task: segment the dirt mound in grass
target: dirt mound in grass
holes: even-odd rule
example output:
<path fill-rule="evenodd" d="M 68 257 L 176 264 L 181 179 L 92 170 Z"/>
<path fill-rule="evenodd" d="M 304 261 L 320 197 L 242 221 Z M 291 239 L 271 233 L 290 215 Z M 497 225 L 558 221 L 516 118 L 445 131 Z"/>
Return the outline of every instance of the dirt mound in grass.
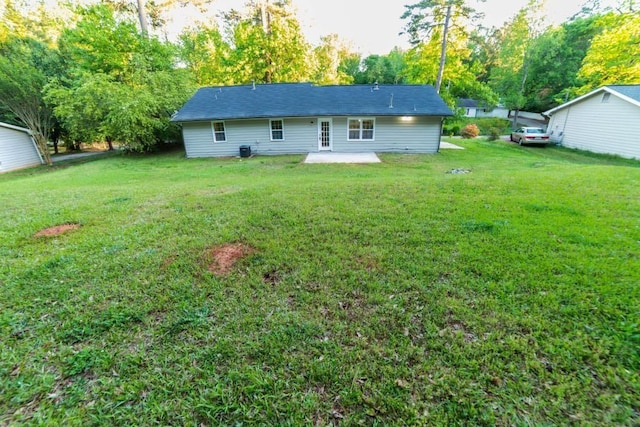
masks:
<path fill-rule="evenodd" d="M 34 237 L 46 237 L 57 236 L 65 233 L 69 231 L 78 229 L 82 225 L 75 223 L 70 223 L 68 224 L 63 224 L 46 228 L 41 230 L 34 234 Z"/>
<path fill-rule="evenodd" d="M 249 255 L 255 253 L 255 249 L 247 245 L 240 243 L 233 243 L 216 246 L 207 251 L 207 258 L 212 260 L 207 270 L 217 276 L 223 276 L 230 273 L 236 261 Z"/>

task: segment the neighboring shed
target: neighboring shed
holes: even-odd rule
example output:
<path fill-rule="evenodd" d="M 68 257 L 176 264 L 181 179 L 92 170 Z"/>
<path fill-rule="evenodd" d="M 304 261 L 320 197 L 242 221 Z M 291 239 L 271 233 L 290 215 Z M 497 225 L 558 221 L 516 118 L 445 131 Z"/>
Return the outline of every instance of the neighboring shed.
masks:
<path fill-rule="evenodd" d="M 462 109 L 465 111 L 464 116 L 467 117 L 476 117 L 478 110 L 478 101 L 473 99 L 465 98 L 459 98 L 456 103 L 457 107 Z"/>
<path fill-rule="evenodd" d="M 324 151 L 347 152 L 388 152 L 433 153 L 438 152 L 443 117 L 454 115 L 431 86 L 415 85 L 384 85 L 318 86 L 308 83 L 252 85 L 201 88 L 171 120 L 181 124 L 187 157 L 237 156 L 241 146 L 250 146 L 253 153 L 264 154 L 287 154 Z"/>
<path fill-rule="evenodd" d="M 33 166 L 43 164 L 43 160 L 38 151 L 35 143 L 29 130 L 24 128 L 0 122 L 0 173 Z"/>
<path fill-rule="evenodd" d="M 640 159 L 640 139 L 637 127 L 640 123 L 640 85 L 613 85 L 602 87 L 548 111 L 542 114 L 551 118 L 547 129 L 550 134 L 552 141 L 567 147 L 600 153 L 618 155 L 622 157 Z"/>

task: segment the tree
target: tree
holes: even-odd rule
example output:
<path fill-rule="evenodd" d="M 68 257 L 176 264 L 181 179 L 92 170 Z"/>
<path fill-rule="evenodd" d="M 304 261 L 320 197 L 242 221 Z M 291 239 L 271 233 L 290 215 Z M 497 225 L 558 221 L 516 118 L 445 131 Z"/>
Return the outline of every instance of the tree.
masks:
<path fill-rule="evenodd" d="M 519 112 L 524 106 L 526 102 L 526 87 L 529 76 L 530 59 L 532 42 L 538 33 L 541 20 L 537 15 L 540 11 L 542 5 L 534 0 L 530 0 L 528 6 L 520 10 L 515 17 L 506 23 L 499 33 L 500 41 L 500 49 L 496 64 L 491 73 L 490 81 L 494 89 L 501 97 L 507 108 L 515 111 L 513 122 L 513 128 L 517 127 L 517 123 Z"/>
<path fill-rule="evenodd" d="M 272 4 L 268 2 L 250 2 L 248 12 L 244 16 L 233 10 L 226 15 L 227 26 L 232 29 L 232 50 L 229 58 L 230 74 L 234 80 L 228 83 L 247 83 L 252 81 L 266 83 L 304 81 L 311 77 L 312 66 L 310 54 L 310 47 L 307 43 L 301 30 L 299 23 L 290 10 L 288 1 Z"/>
<path fill-rule="evenodd" d="M 0 104 L 31 131 L 39 151 L 46 163 L 51 165 L 51 159 L 47 143 L 52 123 L 52 111 L 50 106 L 43 97 L 43 88 L 60 72 L 60 62 L 57 53 L 44 43 L 29 37 L 8 36 L 0 44 Z"/>
<path fill-rule="evenodd" d="M 45 13 L 42 5 L 29 11 L 29 15 L 25 14 L 25 5 L 18 2 L 6 1 L 0 23 L 0 111 L 5 119 L 26 127 L 31 131 L 39 151 L 46 163 L 51 165 L 51 158 L 47 142 L 53 122 L 51 108 L 43 96 L 43 88 L 62 72 L 59 55 L 52 47 L 51 38 L 57 32 L 57 21 Z"/>
<path fill-rule="evenodd" d="M 180 56 L 182 60 L 193 75 L 196 83 L 200 86 L 217 85 L 228 84 L 233 82 L 232 76 L 229 75 L 228 70 L 230 66 L 231 46 L 224 39 L 218 28 L 201 25 L 194 29 L 190 29 L 184 32 L 180 36 Z"/>
<path fill-rule="evenodd" d="M 333 34 L 321 38 L 321 44 L 313 49 L 314 71 L 311 81 L 320 84 L 344 84 L 353 83 L 354 79 L 345 70 L 340 67 L 341 63 L 351 55 L 349 48 L 337 35 Z"/>
<path fill-rule="evenodd" d="M 440 47 L 439 63 L 435 85 L 436 91 L 439 93 L 444 73 L 450 29 L 456 27 L 462 32 L 466 24 L 480 16 L 473 8 L 466 4 L 466 0 L 423 0 L 418 3 L 406 6 L 406 11 L 401 18 L 410 20 L 404 29 L 410 36 L 411 43 L 415 46 L 426 40 L 433 39 L 435 35 L 439 41 Z"/>
<path fill-rule="evenodd" d="M 564 23 L 558 27 L 550 28 L 532 41 L 529 58 L 529 77 L 525 86 L 525 94 L 526 100 L 523 108 L 529 111 L 545 111 L 567 100 L 570 96 L 575 95 L 573 88 L 582 86 L 578 73 L 594 35 L 601 31 L 596 24 L 598 18 L 591 16 L 583 18 L 576 18 Z"/>
<path fill-rule="evenodd" d="M 118 141 L 128 149 L 141 151 L 150 149 L 158 143 L 167 140 L 173 126 L 169 123 L 170 115 L 183 103 L 192 91 L 192 84 L 187 70 L 174 68 L 176 50 L 171 44 L 163 43 L 151 36 L 147 37 L 139 33 L 134 22 L 130 20 L 116 20 L 113 8 L 106 5 L 95 5 L 77 10 L 81 17 L 75 27 L 65 31 L 60 38 L 59 46 L 68 68 L 68 76 L 47 86 L 47 100 L 56 105 L 54 112 L 69 132 L 72 138 L 92 142 L 97 140 Z"/>
<path fill-rule="evenodd" d="M 585 57 L 578 75 L 585 83 L 579 92 L 584 93 L 597 87 L 609 84 L 631 84 L 640 82 L 640 31 L 640 16 L 636 13 L 631 12 L 619 14 L 609 14 L 599 19 L 599 24 L 605 24 L 606 28 L 599 34 L 594 37 Z M 633 9 L 632 1 L 628 8 Z"/>

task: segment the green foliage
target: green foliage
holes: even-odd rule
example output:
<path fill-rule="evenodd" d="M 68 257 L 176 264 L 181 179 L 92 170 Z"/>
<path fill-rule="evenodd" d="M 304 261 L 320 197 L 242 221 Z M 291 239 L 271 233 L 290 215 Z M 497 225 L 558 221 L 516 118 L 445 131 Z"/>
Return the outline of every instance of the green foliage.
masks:
<path fill-rule="evenodd" d="M 347 84 L 354 83 L 354 78 L 346 72 L 340 65 L 350 56 L 349 50 L 336 34 L 322 37 L 321 44 L 313 50 L 313 59 L 315 72 L 311 79 L 314 83 L 323 84 Z"/>
<path fill-rule="evenodd" d="M 383 163 L 367 165 L 301 164 L 302 156 L 267 156 L 248 159 L 184 159 L 184 152 L 143 156 L 112 155 L 104 159 L 0 175 L 0 278 L 2 282 L 0 320 L 0 423 L 8 425 L 436 425 L 636 425 L 640 380 L 638 312 L 640 275 L 637 184 L 640 179 L 640 162 L 551 147 L 525 148 L 510 143 L 455 139 L 465 150 L 442 150 L 436 155 L 382 155 Z M 255 251 L 237 261 L 225 277 L 209 273 L 210 249 L 225 243 L 244 243 Z M 33 237 L 39 229 L 72 221 L 83 225 L 71 233 L 48 238 Z M 468 174 L 448 174 L 454 167 L 469 170 Z M 64 188 L 64 197 L 47 189 Z"/>
<path fill-rule="evenodd" d="M 152 149 L 157 144 L 177 138 L 177 128 L 169 122 L 170 115 L 183 104 L 193 90 L 190 75 L 184 70 L 174 68 L 173 63 L 177 53 L 172 46 L 139 34 L 134 23 L 129 21 L 116 20 L 112 8 L 102 5 L 79 9 L 81 18 L 75 27 L 66 30 L 59 39 L 60 50 L 68 64 L 67 77 L 49 85 L 46 89 L 47 99 L 56 106 L 54 110 L 57 117 L 66 128 L 71 139 L 90 142 L 107 140 L 118 142 L 127 150 L 144 151 Z"/>
<path fill-rule="evenodd" d="M 573 20 L 565 23 L 558 27 L 549 29 L 532 42 L 529 60 L 529 73 L 532 77 L 527 80 L 525 92 L 527 99 L 524 106 L 524 110 L 537 112 L 544 111 L 566 101 L 573 92 L 571 88 L 582 86 L 577 75 L 589 47 L 593 36 L 599 32 L 595 17 L 588 17 Z"/>
<path fill-rule="evenodd" d="M 497 105 L 498 99 L 494 91 L 483 82 L 479 81 L 477 77 L 482 71 L 481 63 L 469 61 L 472 52 L 468 33 L 463 27 L 463 22 L 453 25 L 449 32 L 448 37 L 446 65 L 443 76 L 443 83 L 440 93 L 448 103 L 450 107 L 455 108 L 455 99 L 460 98 L 470 98 L 478 100 L 487 105 Z M 413 47 L 406 55 L 406 75 L 408 83 L 431 84 L 436 84 L 441 52 L 442 28 L 435 27 L 429 29 L 427 39 Z M 456 15 L 459 20 L 465 17 Z"/>
<path fill-rule="evenodd" d="M 503 102 L 507 108 L 517 110 L 522 109 L 526 103 L 525 88 L 528 77 L 528 55 L 532 37 L 532 33 L 529 22 L 529 9 L 523 8 L 516 15 L 504 28 L 500 38 L 500 49 L 496 63 L 491 72 L 490 82 L 494 90 L 500 94 Z"/>
<path fill-rule="evenodd" d="M 476 118 L 459 116 L 445 119 L 443 126 L 443 135 L 452 136 L 456 136 L 461 135 L 459 131 L 469 124 L 473 124 L 477 126 L 479 130 L 479 135 L 490 135 L 492 129 L 496 129 L 499 135 L 506 134 L 511 132 L 510 121 L 506 119 L 494 118 Z"/>
<path fill-rule="evenodd" d="M 487 140 L 492 141 L 498 140 L 500 137 L 502 133 L 502 129 L 494 127 L 491 127 L 487 135 Z"/>
<path fill-rule="evenodd" d="M 480 133 L 478 126 L 474 123 L 464 126 L 460 132 L 460 134 L 463 138 L 467 139 L 471 139 L 477 137 Z"/>
<path fill-rule="evenodd" d="M 309 55 L 310 47 L 305 40 L 298 21 L 292 13 L 282 4 L 266 4 L 264 14 L 265 23 L 262 19 L 260 5 L 256 4 L 248 16 L 237 21 L 231 29 L 233 49 L 230 53 L 229 68 L 229 75 L 233 80 L 233 84 L 245 84 L 253 81 L 267 83 L 309 81 L 312 69 Z"/>
<path fill-rule="evenodd" d="M 370 55 L 361 61 L 359 56 L 347 59 L 352 62 L 346 65 L 349 73 L 353 78 L 355 84 L 372 84 L 376 82 L 380 84 L 401 84 L 406 82 L 406 54 L 398 48 L 394 48 L 388 55 Z"/>
<path fill-rule="evenodd" d="M 637 13 L 608 14 L 599 19 L 599 24 L 605 26 L 602 32 L 594 37 L 579 73 L 579 77 L 583 79 L 586 84 L 579 91 L 583 93 L 601 86 L 611 84 L 637 84 L 640 80 L 640 37 L 638 30 L 640 26 L 640 15 Z"/>
<path fill-rule="evenodd" d="M 21 37 L 9 36 L 0 43 L 0 104 L 32 132 L 40 153 L 48 165 L 51 163 L 47 142 L 52 122 L 51 106 L 45 102 L 43 95 L 43 88 L 60 70 L 60 60 L 56 52 L 43 43 L 30 37 Z"/>
<path fill-rule="evenodd" d="M 222 85 L 228 83 L 229 78 L 227 69 L 231 48 L 227 42 L 225 42 L 222 35 L 218 29 L 214 27 L 199 26 L 197 28 L 183 32 L 180 36 L 180 56 L 194 76 L 195 82 L 199 86 Z"/>

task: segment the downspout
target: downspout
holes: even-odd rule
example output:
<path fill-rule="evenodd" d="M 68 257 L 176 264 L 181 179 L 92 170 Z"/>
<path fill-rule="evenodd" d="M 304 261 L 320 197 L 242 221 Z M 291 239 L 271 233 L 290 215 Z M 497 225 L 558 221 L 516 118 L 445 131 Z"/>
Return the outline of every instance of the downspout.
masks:
<path fill-rule="evenodd" d="M 439 132 L 439 139 L 438 148 L 436 152 L 437 153 L 441 152 L 440 151 L 440 147 L 442 138 L 443 125 L 445 118 L 446 117 L 441 117 Z"/>
<path fill-rule="evenodd" d="M 45 162 L 35 141 L 31 132 L 29 131 L 28 135 L 39 158 L 41 164 L 45 164 Z"/>

